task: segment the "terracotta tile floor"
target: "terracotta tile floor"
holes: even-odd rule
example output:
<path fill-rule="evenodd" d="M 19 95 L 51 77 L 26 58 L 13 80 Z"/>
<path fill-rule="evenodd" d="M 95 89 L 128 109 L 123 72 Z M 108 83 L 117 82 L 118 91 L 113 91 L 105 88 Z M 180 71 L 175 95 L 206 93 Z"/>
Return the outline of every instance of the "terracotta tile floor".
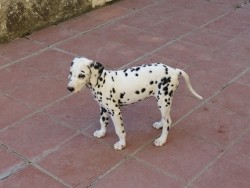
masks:
<path fill-rule="evenodd" d="M 235 10 L 236 5 L 243 0 L 122 0 L 86 14 L 36 32 L 24 38 L 17 39 L 7 44 L 0 44 L 0 188 L 25 188 L 29 187 L 44 188 L 71 187 L 82 188 L 88 187 L 147 188 L 183 187 L 187 188 L 220 187 L 245 188 L 250 187 L 250 122 L 250 99 L 250 21 L 250 3 Z M 161 62 L 174 67 L 185 69 L 189 75 L 194 89 L 206 99 L 207 104 L 193 98 L 182 80 L 174 98 L 172 109 L 172 119 L 175 126 L 171 129 L 167 143 L 162 147 L 153 146 L 153 141 L 160 134 L 160 130 L 153 129 L 151 125 L 161 117 L 153 98 L 123 108 L 123 116 L 127 134 L 127 148 L 119 152 L 112 148 L 117 139 L 112 122 L 105 137 L 101 139 L 93 138 L 93 132 L 99 128 L 99 108 L 87 89 L 75 95 L 70 94 L 66 89 L 69 65 L 74 56 L 84 56 L 102 62 L 107 68 L 114 69 L 147 63 Z"/>

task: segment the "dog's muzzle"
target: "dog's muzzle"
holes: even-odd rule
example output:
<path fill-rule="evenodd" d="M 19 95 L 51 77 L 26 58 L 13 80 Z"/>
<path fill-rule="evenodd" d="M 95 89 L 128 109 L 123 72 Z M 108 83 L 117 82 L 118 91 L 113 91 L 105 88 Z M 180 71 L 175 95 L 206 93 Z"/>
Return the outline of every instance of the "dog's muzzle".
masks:
<path fill-rule="evenodd" d="M 67 89 L 71 92 L 73 92 L 75 90 L 74 87 L 67 87 Z"/>

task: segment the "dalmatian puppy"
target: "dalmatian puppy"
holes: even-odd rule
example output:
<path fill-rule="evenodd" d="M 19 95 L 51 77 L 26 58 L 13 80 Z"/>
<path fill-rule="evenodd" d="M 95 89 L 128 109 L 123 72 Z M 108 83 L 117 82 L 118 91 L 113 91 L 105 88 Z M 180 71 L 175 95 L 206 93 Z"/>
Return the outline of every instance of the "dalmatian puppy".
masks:
<path fill-rule="evenodd" d="M 160 121 L 153 124 L 154 128 L 158 129 L 162 128 L 161 136 L 154 141 L 154 146 L 163 146 L 166 142 L 171 123 L 170 111 L 173 95 L 179 84 L 179 75 L 183 76 L 190 92 L 197 98 L 202 100 L 203 98 L 194 91 L 191 85 L 188 75 L 182 70 L 172 68 L 164 64 L 157 63 L 138 66 L 122 70 L 110 71 L 112 70 L 105 70 L 103 65 L 87 58 L 82 57 L 73 59 L 70 69 L 69 81 L 67 89 L 71 92 L 77 93 L 78 92 L 85 87 L 89 88 L 95 99 L 100 104 L 100 120 L 101 128 L 93 133 L 95 137 L 100 138 L 105 136 L 110 116 L 112 120 L 119 139 L 114 145 L 114 149 L 121 150 L 126 147 L 126 139 L 125 141 L 126 134 L 122 118 L 120 107 L 129 104 L 137 102 L 152 96 L 156 98 L 162 117 Z"/>

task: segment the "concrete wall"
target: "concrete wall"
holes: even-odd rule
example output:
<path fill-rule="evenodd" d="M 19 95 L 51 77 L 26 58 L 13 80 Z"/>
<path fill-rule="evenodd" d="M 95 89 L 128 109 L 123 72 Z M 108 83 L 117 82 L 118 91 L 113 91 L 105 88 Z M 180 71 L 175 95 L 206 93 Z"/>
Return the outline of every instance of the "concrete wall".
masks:
<path fill-rule="evenodd" d="M 67 19 L 75 16 L 80 15 L 96 7 L 101 6 L 108 2 L 113 0 L 0 0 L 0 43 L 3 42 L 9 41 L 15 38 L 29 34 L 34 31 L 52 24 L 54 24 Z"/>

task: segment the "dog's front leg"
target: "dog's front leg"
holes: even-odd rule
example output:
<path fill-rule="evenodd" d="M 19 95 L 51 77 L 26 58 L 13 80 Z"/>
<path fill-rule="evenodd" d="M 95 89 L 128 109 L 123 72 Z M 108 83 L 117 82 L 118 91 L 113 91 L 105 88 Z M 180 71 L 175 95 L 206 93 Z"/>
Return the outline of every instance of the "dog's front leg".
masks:
<path fill-rule="evenodd" d="M 125 148 L 126 144 L 126 134 L 123 123 L 120 109 L 117 109 L 113 112 L 115 113 L 110 114 L 115 128 L 116 134 L 118 135 L 119 139 L 119 141 L 114 144 L 114 149 L 119 150 L 123 150 L 121 149 Z"/>
<path fill-rule="evenodd" d="M 100 121 L 101 129 L 95 131 L 94 134 L 95 137 L 100 138 L 104 137 L 106 135 L 106 131 L 108 126 L 109 120 L 109 115 L 106 109 L 102 107 L 100 107 Z"/>

